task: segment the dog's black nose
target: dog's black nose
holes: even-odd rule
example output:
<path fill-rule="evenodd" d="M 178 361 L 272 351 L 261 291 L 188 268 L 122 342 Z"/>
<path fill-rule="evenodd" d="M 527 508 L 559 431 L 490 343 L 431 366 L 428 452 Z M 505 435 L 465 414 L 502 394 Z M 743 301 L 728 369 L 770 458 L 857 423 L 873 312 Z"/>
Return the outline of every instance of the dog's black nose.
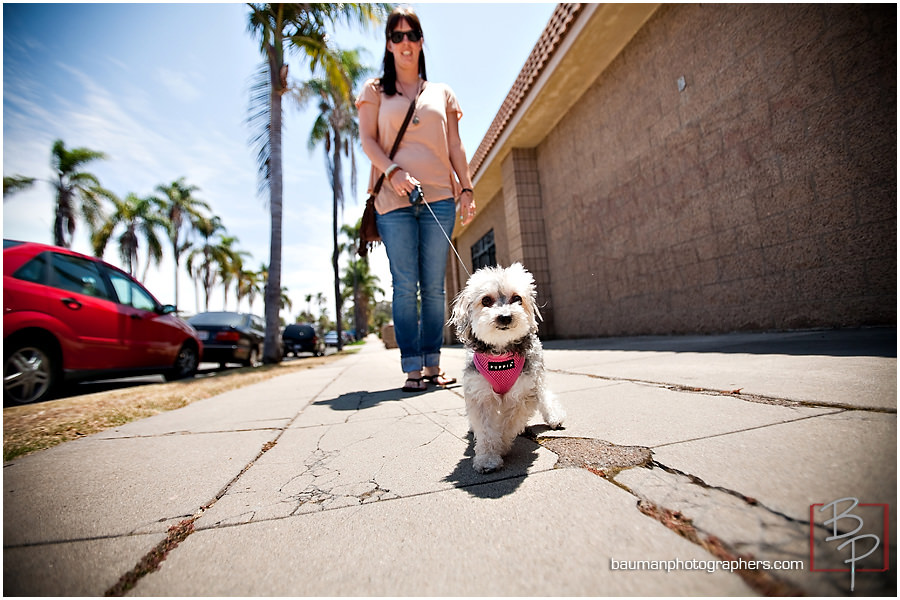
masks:
<path fill-rule="evenodd" d="M 501 315 L 496 318 L 499 325 L 507 325 L 511 324 L 512 320 L 512 315 Z"/>

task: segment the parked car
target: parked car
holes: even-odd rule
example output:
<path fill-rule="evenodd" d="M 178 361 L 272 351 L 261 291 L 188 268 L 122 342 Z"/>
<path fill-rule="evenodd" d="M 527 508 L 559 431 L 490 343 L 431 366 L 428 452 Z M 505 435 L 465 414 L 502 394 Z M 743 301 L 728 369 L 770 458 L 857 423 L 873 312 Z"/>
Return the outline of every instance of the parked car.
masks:
<path fill-rule="evenodd" d="M 236 312 L 204 312 L 196 315 L 188 319 L 188 323 L 196 329 L 203 344 L 202 362 L 217 362 L 223 367 L 228 363 L 239 363 L 245 366 L 257 366 L 261 360 L 265 333 L 265 321 L 256 315 Z"/>
<path fill-rule="evenodd" d="M 130 275 L 100 259 L 50 245 L 4 239 L 3 261 L 4 402 L 28 403 L 48 399 L 63 380 L 92 380 L 160 372 L 169 380 L 190 377 L 196 372 L 203 346 L 195 330 L 175 315 L 175 306 L 162 304 Z"/>
<path fill-rule="evenodd" d="M 299 352 L 309 352 L 316 356 L 322 356 L 325 352 L 325 344 L 324 339 L 312 324 L 292 324 L 286 326 L 282 334 L 283 354 L 285 356 L 292 353 L 296 356 Z"/>
<path fill-rule="evenodd" d="M 325 334 L 325 342 L 326 346 L 337 346 L 337 331 L 331 331 Z M 353 342 L 353 339 L 348 332 L 342 330 L 342 345 L 346 345 Z"/>

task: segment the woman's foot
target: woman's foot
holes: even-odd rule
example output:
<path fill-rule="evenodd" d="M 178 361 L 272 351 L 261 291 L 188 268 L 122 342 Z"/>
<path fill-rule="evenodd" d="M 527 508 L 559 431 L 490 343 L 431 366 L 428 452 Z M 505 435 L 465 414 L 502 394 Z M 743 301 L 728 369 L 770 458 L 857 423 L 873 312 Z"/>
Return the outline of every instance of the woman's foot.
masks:
<path fill-rule="evenodd" d="M 448 377 L 442 371 L 441 373 L 437 367 L 432 370 L 427 368 L 423 378 L 427 382 L 443 387 L 454 384 L 458 381 L 454 378 Z"/>
<path fill-rule="evenodd" d="M 414 392 L 423 391 L 427 390 L 427 383 L 423 377 L 414 377 L 410 376 L 407 379 L 403 387 L 402 386 L 402 391 L 407 392 Z"/>

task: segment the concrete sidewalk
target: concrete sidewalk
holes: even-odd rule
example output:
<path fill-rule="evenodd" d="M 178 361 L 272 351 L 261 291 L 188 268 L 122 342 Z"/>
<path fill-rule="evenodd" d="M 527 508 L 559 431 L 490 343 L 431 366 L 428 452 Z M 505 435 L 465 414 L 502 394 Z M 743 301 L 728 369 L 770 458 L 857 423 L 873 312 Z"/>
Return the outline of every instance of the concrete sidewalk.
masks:
<path fill-rule="evenodd" d="M 326 366 L 283 376 L 4 464 L 4 595 L 98 595 L 131 587 L 129 595 L 351 595 L 507 595 L 528 596 L 849 594 L 851 573 L 818 570 L 846 568 L 839 540 L 827 542 L 831 512 L 809 507 L 848 497 L 858 498 L 862 533 L 878 537 L 881 546 L 855 568 L 855 594 L 896 595 L 896 329 L 565 341 L 547 342 L 548 381 L 569 413 L 564 430 L 547 431 L 537 416 L 498 474 L 475 474 L 460 386 L 414 394 L 400 393 L 399 353 L 371 338 L 361 351 Z M 443 366 L 449 375 L 460 376 L 464 355 L 461 347 L 444 350 Z M 744 560 L 740 573 L 713 561 Z M 869 549 L 870 537 L 856 544 L 857 557 Z M 887 573 L 862 569 L 881 569 L 885 548 L 889 549 Z M 838 527 L 848 533 L 856 526 L 846 517 Z M 779 561 L 804 561 L 787 569 Z"/>

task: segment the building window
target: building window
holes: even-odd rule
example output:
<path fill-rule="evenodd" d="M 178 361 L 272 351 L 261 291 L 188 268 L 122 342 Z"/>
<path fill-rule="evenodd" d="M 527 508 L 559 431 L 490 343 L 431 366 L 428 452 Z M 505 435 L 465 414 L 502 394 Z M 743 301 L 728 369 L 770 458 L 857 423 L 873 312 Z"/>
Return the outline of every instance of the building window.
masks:
<path fill-rule="evenodd" d="M 471 249 L 472 261 L 472 265 L 474 270 L 484 267 L 492 267 L 497 265 L 496 258 L 493 228 L 474 244 Z"/>

